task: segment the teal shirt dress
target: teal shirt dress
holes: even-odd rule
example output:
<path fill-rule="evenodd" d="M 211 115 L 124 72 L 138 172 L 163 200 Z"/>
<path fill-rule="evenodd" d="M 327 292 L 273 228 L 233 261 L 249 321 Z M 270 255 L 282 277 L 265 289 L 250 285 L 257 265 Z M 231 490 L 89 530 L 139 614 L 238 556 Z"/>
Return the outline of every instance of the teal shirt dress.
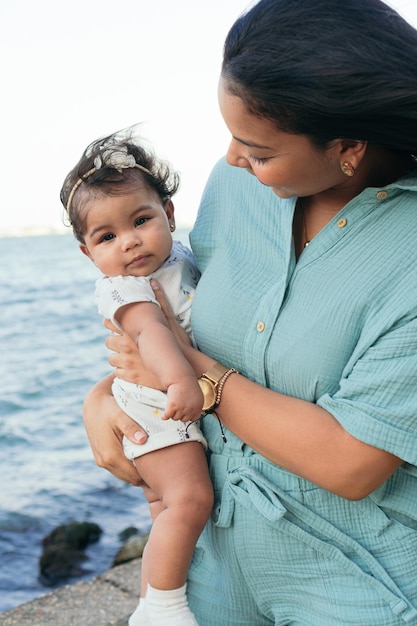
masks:
<path fill-rule="evenodd" d="M 217 420 L 207 415 L 201 426 L 208 441 L 210 470 L 215 490 L 215 505 L 212 516 L 198 543 L 189 573 L 188 590 L 190 604 L 202 626 L 331 626 L 351 624 L 369 626 L 417 625 L 417 172 L 412 172 L 385 188 L 368 188 L 346 205 L 311 242 L 296 261 L 292 236 L 292 222 L 296 198 L 282 200 L 244 170 L 231 167 L 222 159 L 211 173 L 190 240 L 201 275 L 192 308 L 192 325 L 199 349 L 258 383 L 276 391 L 313 402 L 330 412 L 350 434 L 362 441 L 400 457 L 405 462 L 380 488 L 362 501 L 349 501 L 330 493 L 268 461 L 227 430 L 224 444 Z M 252 417 L 255 424 L 262 414 L 261 405 Z"/>

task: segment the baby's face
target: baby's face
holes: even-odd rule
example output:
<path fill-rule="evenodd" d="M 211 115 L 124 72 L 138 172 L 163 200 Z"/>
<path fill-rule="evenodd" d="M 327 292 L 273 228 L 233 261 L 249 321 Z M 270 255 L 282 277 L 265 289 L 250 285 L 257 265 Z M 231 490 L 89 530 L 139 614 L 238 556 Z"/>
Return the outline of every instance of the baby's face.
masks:
<path fill-rule="evenodd" d="M 80 246 L 82 252 L 90 258 L 104 275 L 113 276 L 121 275 L 146 276 L 158 269 L 169 255 L 172 245 L 172 238 L 170 224 L 174 224 L 173 214 L 174 210 L 172 202 L 168 201 L 164 205 L 158 195 L 153 189 L 145 186 L 125 195 L 109 196 L 103 195 L 97 196 L 88 201 L 84 207 L 87 217 L 86 222 L 85 245 Z"/>

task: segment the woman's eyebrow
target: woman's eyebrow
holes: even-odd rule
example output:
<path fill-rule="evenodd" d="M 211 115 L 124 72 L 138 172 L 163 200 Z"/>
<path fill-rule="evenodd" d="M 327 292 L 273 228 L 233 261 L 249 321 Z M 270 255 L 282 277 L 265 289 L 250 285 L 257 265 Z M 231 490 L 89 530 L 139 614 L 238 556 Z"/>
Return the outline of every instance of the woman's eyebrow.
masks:
<path fill-rule="evenodd" d="M 254 142 L 251 142 L 238 137 L 233 135 L 233 139 L 234 139 L 240 143 L 248 147 L 270 150 L 273 149 L 269 146 L 261 145 Z"/>

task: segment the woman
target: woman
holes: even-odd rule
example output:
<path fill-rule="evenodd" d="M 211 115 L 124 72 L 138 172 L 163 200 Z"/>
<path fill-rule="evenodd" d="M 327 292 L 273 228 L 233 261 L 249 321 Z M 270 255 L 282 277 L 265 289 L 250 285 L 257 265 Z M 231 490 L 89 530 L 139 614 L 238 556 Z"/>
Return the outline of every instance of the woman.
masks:
<path fill-rule="evenodd" d="M 417 32 L 379 0 L 262 0 L 236 22 L 227 36 L 219 88 L 220 109 L 232 136 L 226 162 L 220 162 L 209 179 L 190 241 L 202 275 L 193 305 L 192 322 L 200 353 L 188 346 L 176 332 L 184 352 L 199 378 L 218 362 L 241 373 L 229 375 L 217 395 L 217 414 L 227 432 L 224 444 L 217 420 L 205 416 L 202 426 L 210 448 L 210 469 L 215 491 L 213 516 L 199 540 L 189 575 L 188 592 L 190 605 L 202 626 L 302 625 L 307 626 L 417 624 L 417 416 L 417 177 L 415 156 L 417 152 Z M 138 427 L 116 411 L 105 380 L 92 391 L 85 405 L 85 422 L 97 463 L 135 485 L 141 482 L 120 455 L 122 432 L 134 440 Z M 108 345 L 118 352 L 110 360 L 120 374 L 147 384 L 138 353 L 125 337 L 108 339 Z M 172 317 L 163 303 L 173 329 Z"/>

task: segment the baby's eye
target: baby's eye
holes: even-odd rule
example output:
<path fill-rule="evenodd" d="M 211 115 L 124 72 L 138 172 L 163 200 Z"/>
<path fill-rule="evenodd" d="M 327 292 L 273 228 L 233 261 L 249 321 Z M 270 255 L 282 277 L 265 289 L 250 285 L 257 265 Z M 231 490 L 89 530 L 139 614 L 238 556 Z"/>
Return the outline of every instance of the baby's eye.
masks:
<path fill-rule="evenodd" d="M 108 241 L 112 240 L 115 236 L 113 233 L 106 233 L 101 239 L 101 241 Z"/>
<path fill-rule="evenodd" d="M 140 217 L 135 220 L 135 227 L 141 226 L 142 225 L 149 220 L 145 217 Z"/>

